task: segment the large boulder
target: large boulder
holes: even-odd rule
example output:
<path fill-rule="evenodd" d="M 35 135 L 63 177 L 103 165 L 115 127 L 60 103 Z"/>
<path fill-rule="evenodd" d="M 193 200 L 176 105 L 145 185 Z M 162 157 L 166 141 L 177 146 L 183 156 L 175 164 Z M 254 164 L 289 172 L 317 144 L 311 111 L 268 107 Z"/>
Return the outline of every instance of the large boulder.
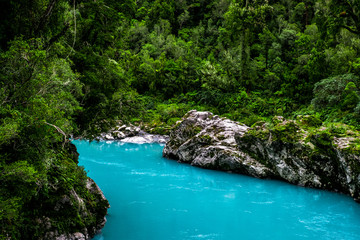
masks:
<path fill-rule="evenodd" d="M 327 129 L 307 116 L 302 118 L 298 121 L 286 120 L 282 117 L 275 117 L 272 123 L 259 122 L 251 128 L 228 119 L 217 116 L 209 112 L 200 112 L 193 110 L 186 114 L 181 122 L 176 125 L 170 134 L 170 139 L 163 151 L 164 156 L 199 167 L 234 172 L 261 178 L 270 178 L 283 180 L 293 184 L 330 190 L 350 194 L 355 200 L 360 201 L 359 191 L 360 187 L 360 154 L 352 147 L 357 137 L 357 133 L 352 132 L 353 137 L 331 135 Z"/>
<path fill-rule="evenodd" d="M 262 178 L 273 176 L 272 170 L 262 163 L 256 160 L 249 155 L 239 150 L 235 138 L 235 134 L 242 135 L 246 133 L 249 127 L 237 123 L 228 119 L 222 118 L 209 112 L 200 112 L 193 110 L 186 114 L 184 118 L 170 133 L 170 139 L 167 143 L 163 151 L 163 156 L 193 165 L 205 168 L 236 172 Z"/>

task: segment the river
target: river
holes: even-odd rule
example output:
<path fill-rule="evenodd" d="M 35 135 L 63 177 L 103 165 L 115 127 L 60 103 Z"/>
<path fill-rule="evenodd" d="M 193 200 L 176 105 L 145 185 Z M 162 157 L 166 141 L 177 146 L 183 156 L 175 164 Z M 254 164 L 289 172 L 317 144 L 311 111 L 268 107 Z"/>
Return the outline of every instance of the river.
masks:
<path fill-rule="evenodd" d="M 202 169 L 179 163 L 175 161 L 162 158 L 163 145 L 157 144 L 134 144 L 115 142 L 89 142 L 75 140 L 74 143 L 77 147 L 80 154 L 79 165 L 84 166 L 90 177 L 94 179 L 103 191 L 110 203 L 111 207 L 108 212 L 108 220 L 101 234 L 95 237 L 94 240 L 171 240 L 204 239 L 208 240 L 303 239 L 332 239 L 341 240 L 360 239 L 360 205 L 352 200 L 349 196 L 325 191 L 300 187 L 273 180 L 263 180 L 236 174 Z"/>

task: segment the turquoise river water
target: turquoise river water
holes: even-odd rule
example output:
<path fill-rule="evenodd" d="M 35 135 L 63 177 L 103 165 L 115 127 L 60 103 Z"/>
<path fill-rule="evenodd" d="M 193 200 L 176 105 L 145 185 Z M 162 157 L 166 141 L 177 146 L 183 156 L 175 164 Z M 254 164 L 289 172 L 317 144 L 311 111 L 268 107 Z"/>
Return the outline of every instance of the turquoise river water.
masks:
<path fill-rule="evenodd" d="M 270 180 L 262 180 L 250 177 L 222 172 L 202 169 L 179 163 L 161 157 L 163 146 L 158 144 L 127 144 L 116 142 L 100 142 L 74 141 L 80 154 L 80 165 L 83 165 L 88 173 L 98 184 L 111 204 L 107 217 L 108 221 L 100 235 L 96 236 L 93 240 L 176 240 L 199 239 L 214 240 L 299 239 L 313 239 L 317 240 L 326 239 L 360 239 L 360 204 L 355 203 L 350 197 L 330 192 L 294 186 L 283 182 Z"/>

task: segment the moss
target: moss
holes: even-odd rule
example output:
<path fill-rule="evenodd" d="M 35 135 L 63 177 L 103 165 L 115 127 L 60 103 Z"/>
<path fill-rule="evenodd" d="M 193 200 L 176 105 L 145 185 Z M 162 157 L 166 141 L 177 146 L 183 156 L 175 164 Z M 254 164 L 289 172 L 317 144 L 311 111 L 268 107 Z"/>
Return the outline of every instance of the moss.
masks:
<path fill-rule="evenodd" d="M 319 127 L 323 124 L 322 123 L 321 119 L 316 116 L 312 115 L 301 115 L 297 116 L 297 122 L 301 123 L 299 124 L 306 128 L 307 127 Z"/>
<path fill-rule="evenodd" d="M 282 117 L 278 116 L 273 118 L 273 124 L 268 124 L 262 121 L 256 123 L 252 125 L 251 129 L 248 130 L 247 134 L 254 136 L 263 140 L 279 141 L 287 143 L 294 143 L 300 140 L 302 136 L 299 132 L 299 127 L 295 121 L 285 121 Z"/>
<path fill-rule="evenodd" d="M 350 142 L 348 147 L 344 149 L 342 150 L 344 150 L 348 153 L 359 155 L 360 155 L 360 139 L 355 139 L 351 142 Z"/>
<path fill-rule="evenodd" d="M 163 135 L 167 135 L 169 134 L 171 129 L 169 127 L 159 126 L 157 127 L 155 127 L 150 130 L 149 133 L 154 134 Z"/>
<path fill-rule="evenodd" d="M 269 139 L 270 133 L 271 132 L 267 129 L 255 130 L 256 129 L 251 129 L 249 130 L 248 130 L 247 134 L 250 135 L 251 135 L 258 138 L 265 140 Z"/>
<path fill-rule="evenodd" d="M 180 118 L 174 117 L 176 118 L 171 118 L 167 120 L 169 121 L 166 122 L 168 126 L 172 126 L 176 124 L 176 122 L 177 122 L 182 119 Z"/>
<path fill-rule="evenodd" d="M 223 140 L 227 138 L 222 134 L 218 134 L 220 135 L 217 135 L 218 140 L 222 141 Z"/>
<path fill-rule="evenodd" d="M 192 131 L 196 134 L 195 135 L 199 133 L 203 130 L 203 128 L 199 126 L 196 126 L 192 129 L 195 131 Z"/>
<path fill-rule="evenodd" d="M 212 138 L 208 135 L 201 135 L 200 137 L 199 135 L 199 140 L 201 140 L 201 143 L 208 144 L 210 144 L 212 142 Z"/>
<path fill-rule="evenodd" d="M 332 123 L 327 126 L 327 130 L 334 136 L 339 137 L 345 137 L 347 134 L 348 130 L 351 130 L 350 127 L 344 124 L 338 123 Z"/>
<path fill-rule="evenodd" d="M 284 142 L 293 143 L 297 142 L 301 138 L 300 134 L 298 134 L 299 127 L 298 126 L 294 121 L 286 121 L 276 125 L 270 130 L 272 134 L 272 140 L 275 141 L 280 141 Z"/>
<path fill-rule="evenodd" d="M 310 142 L 316 146 L 317 147 L 321 148 L 325 148 L 332 147 L 332 137 L 329 132 L 323 131 L 318 133 L 310 136 Z"/>
<path fill-rule="evenodd" d="M 250 135 L 261 139 L 266 140 L 269 138 L 270 134 L 270 133 L 267 123 L 263 121 L 259 121 L 259 122 L 254 123 L 251 127 L 247 132 L 246 135 Z"/>
<path fill-rule="evenodd" d="M 284 118 L 281 116 L 274 116 L 272 119 L 272 123 L 275 125 L 279 124 L 283 122 L 284 122 Z"/>

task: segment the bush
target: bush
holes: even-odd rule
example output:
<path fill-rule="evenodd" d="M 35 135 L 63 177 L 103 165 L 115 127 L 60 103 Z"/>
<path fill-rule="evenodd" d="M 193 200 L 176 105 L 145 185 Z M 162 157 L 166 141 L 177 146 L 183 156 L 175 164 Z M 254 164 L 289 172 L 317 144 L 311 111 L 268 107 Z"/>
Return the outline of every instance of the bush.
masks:
<path fill-rule="evenodd" d="M 341 104 L 341 109 L 344 110 L 351 110 L 355 109 L 355 108 L 359 102 L 360 99 L 358 94 L 357 92 L 357 88 L 354 82 L 349 82 L 346 86 L 343 95 L 343 100 Z"/>
<path fill-rule="evenodd" d="M 359 84 L 359 78 L 352 74 L 343 74 L 345 75 L 340 75 L 324 79 L 317 83 L 316 82 L 313 92 L 315 97 L 312 99 L 312 103 L 317 110 L 319 110 L 325 107 L 333 107 L 344 101 L 346 99 L 346 102 L 350 102 L 354 101 L 354 97 L 349 95 L 349 99 L 345 98 L 351 93 L 346 94 L 346 88 L 348 85 L 348 91 L 355 93 L 352 89 L 353 85 Z M 343 103 L 346 104 L 348 103 Z"/>

